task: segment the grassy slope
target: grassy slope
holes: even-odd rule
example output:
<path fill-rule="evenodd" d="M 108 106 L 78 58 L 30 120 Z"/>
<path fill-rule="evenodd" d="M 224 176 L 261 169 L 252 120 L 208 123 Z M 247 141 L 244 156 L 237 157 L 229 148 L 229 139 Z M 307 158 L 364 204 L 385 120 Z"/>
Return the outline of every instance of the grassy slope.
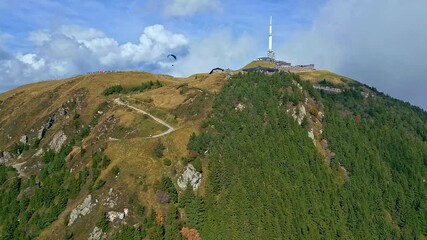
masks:
<path fill-rule="evenodd" d="M 275 66 L 275 64 L 267 61 L 258 60 L 254 60 L 256 61 L 253 61 L 242 68 L 243 69 L 258 67 L 258 66 L 270 68 L 274 68 Z"/>
<path fill-rule="evenodd" d="M 0 111 L 7 113 L 0 116 L 0 149 L 5 150 L 10 148 L 24 134 L 30 135 L 30 143 L 32 143 L 38 129 L 56 109 L 69 100 L 78 89 L 85 89 L 86 106 L 80 113 L 82 122 L 89 123 L 99 104 L 105 101 L 110 101 L 120 95 L 103 96 L 102 93 L 106 87 L 119 84 L 125 87 L 138 85 L 143 82 L 159 80 L 163 84 L 161 88 L 141 93 L 128 94 L 120 97 L 129 100 L 131 104 L 148 111 L 174 126 L 177 130 L 170 135 L 157 139 L 145 139 L 148 135 L 162 132 L 165 127 L 153 121 L 124 107 L 118 107 L 111 103 L 111 108 L 105 115 L 104 120 L 109 115 L 114 115 L 119 118 L 118 129 L 136 129 L 138 132 L 123 138 L 124 134 L 119 132 L 111 137 L 120 138 L 119 141 L 103 141 L 106 148 L 105 152 L 111 159 L 111 164 L 101 174 L 99 179 L 104 179 L 108 182 L 103 188 L 93 193 L 96 198 L 101 198 L 103 192 L 107 192 L 111 186 L 127 198 L 120 203 L 125 208 L 128 196 L 134 196 L 138 202 L 147 207 L 158 208 L 155 198 L 155 186 L 163 175 L 170 175 L 183 167 L 179 159 L 187 154 L 186 145 L 191 134 L 198 131 L 198 126 L 206 117 L 211 105 L 211 97 L 202 98 L 202 104 L 197 108 L 188 100 L 204 94 L 207 96 L 218 91 L 226 80 L 226 73 L 210 74 L 199 74 L 185 78 L 174 78 L 170 76 L 159 75 L 143 72 L 119 72 L 113 73 L 82 75 L 60 81 L 48 81 L 26 85 L 0 95 L 0 100 L 5 101 Z M 64 235 L 64 223 L 65 215 L 63 215 L 41 234 L 39 238 L 57 237 L 61 239 Z M 168 167 L 163 165 L 162 161 L 156 158 L 153 153 L 154 146 L 160 139 L 166 147 L 165 158 L 172 159 L 172 166 Z M 75 157 L 72 164 L 76 169 L 85 166 L 90 167 L 90 154 L 86 154 L 83 158 Z M 85 142 L 86 152 L 92 152 L 101 145 L 94 143 L 96 134 L 92 133 Z M 66 211 L 70 211 L 84 199 L 89 192 L 83 191 L 76 199 L 71 201 Z M 42 143 L 46 144 L 52 136 L 61 126 L 55 124 L 47 134 Z M 110 172 L 115 165 L 121 169 L 120 177 L 115 180 Z M 36 150 L 30 150 L 22 161 L 31 160 L 31 156 Z M 183 92 L 177 87 L 183 83 L 189 84 Z M 76 236 L 87 237 L 88 232 L 84 231 Z M 88 217 L 81 222 L 94 221 L 93 217 Z M 149 104 L 143 101 L 147 99 L 153 99 Z M 191 109 L 193 114 L 189 115 L 186 108 Z M 81 223 L 72 227 L 76 230 Z M 185 109 L 175 113 L 180 107 Z M 32 134 L 31 129 L 36 130 Z M 95 210 L 100 213 L 99 209 Z"/>
<path fill-rule="evenodd" d="M 313 71 L 306 71 L 297 73 L 303 81 L 304 80 L 308 80 L 314 83 L 318 83 L 320 81 L 324 80 L 324 79 L 331 82 L 335 84 L 338 84 L 343 83 L 343 78 L 345 83 L 346 82 L 355 81 L 351 79 L 337 74 L 326 70 L 315 70 Z"/>

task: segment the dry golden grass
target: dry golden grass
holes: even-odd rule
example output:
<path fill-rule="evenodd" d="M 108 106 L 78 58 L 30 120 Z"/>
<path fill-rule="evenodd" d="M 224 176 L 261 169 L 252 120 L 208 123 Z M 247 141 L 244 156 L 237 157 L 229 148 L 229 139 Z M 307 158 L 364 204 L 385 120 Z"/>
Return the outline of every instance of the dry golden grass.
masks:
<path fill-rule="evenodd" d="M 219 92 L 219 91 L 226 82 L 227 80 L 227 75 L 229 74 L 222 72 L 218 73 L 215 73 L 204 77 L 199 80 L 196 79 L 188 84 L 191 86 L 199 88 L 204 90 L 210 93 L 214 93 Z"/>
<path fill-rule="evenodd" d="M 260 60 L 256 60 L 254 61 L 253 61 L 242 68 L 243 69 L 258 67 L 258 66 L 262 67 L 273 68 L 277 66 L 273 63 L 266 61 Z"/>
<path fill-rule="evenodd" d="M 131 110 L 126 109 L 119 109 L 113 112 L 113 114 L 117 117 L 119 118 L 119 124 L 124 127 L 131 127 L 134 122 L 136 118 L 137 113 L 132 112 Z"/>
<path fill-rule="evenodd" d="M 179 94 L 179 90 L 174 86 L 166 87 L 164 87 L 150 91 L 134 95 L 132 95 L 132 98 L 142 101 L 144 101 L 149 98 L 151 98 L 155 107 L 166 109 L 174 109 L 179 106 L 179 105 L 185 101 L 186 97 L 185 95 L 181 95 Z"/>
<path fill-rule="evenodd" d="M 353 80 L 343 76 L 334 73 L 326 70 L 314 70 L 312 71 L 308 71 L 298 72 L 297 74 L 300 76 L 302 80 L 308 80 L 314 83 L 317 83 L 325 79 L 326 80 L 335 84 L 345 83 L 341 80 L 345 78 L 345 81 L 353 81 Z"/>
<path fill-rule="evenodd" d="M 116 181 L 117 187 L 121 186 L 127 188 L 131 191 L 139 189 L 140 190 L 139 182 L 142 181 L 145 186 L 153 186 L 165 174 L 161 160 L 157 159 L 153 156 L 153 150 L 154 144 L 159 140 L 155 139 L 134 138 L 134 139 L 110 142 L 105 152 L 112 160 L 111 164 L 104 170 L 102 172 L 100 176 L 101 179 L 107 179 L 113 167 L 116 166 L 120 168 L 120 174 Z M 155 205 L 155 193 L 152 187 L 149 187 L 147 192 L 143 191 L 138 191 L 138 200 L 139 198 L 146 207 Z"/>
<path fill-rule="evenodd" d="M 50 81 L 26 85 L 0 95 L 0 99 L 4 100 L 9 98 L 6 109 L 10 114 L 0 116 L 0 122 L 5 129 L 11 128 L 14 133 L 11 141 L 0 129 L 0 149 L 4 149 L 6 143 L 12 143 L 17 142 L 20 136 L 29 132 L 30 128 L 38 129 L 46 120 L 48 116 L 65 102 L 78 90 L 84 88 L 87 93 L 86 97 L 87 107 L 81 111 L 81 117 L 85 124 L 90 122 L 99 104 L 120 97 L 125 100 L 136 99 L 142 102 L 138 105 L 131 105 L 142 109 L 164 120 L 176 128 L 175 132 L 157 139 L 148 139 L 142 134 L 136 135 L 131 138 L 124 138 L 117 141 L 108 141 L 106 136 L 112 136 L 110 131 L 100 143 L 96 139 L 97 131 L 92 131 L 82 144 L 87 153 L 97 151 L 101 144 L 105 144 L 105 154 L 110 157 L 111 161 L 110 165 L 102 171 L 99 178 L 108 181 L 104 187 L 92 193 L 95 197 L 111 188 L 116 189 L 124 189 L 125 196 L 135 194 L 136 198 L 147 208 L 160 208 L 155 199 L 155 186 L 163 176 L 171 176 L 175 182 L 182 168 L 180 158 L 187 156 L 187 145 L 190 135 L 194 132 L 198 132 L 200 124 L 207 116 L 212 104 L 212 98 L 204 98 L 203 107 L 198 114 L 190 119 L 174 119 L 174 111 L 192 95 L 203 94 L 200 90 L 190 88 L 198 88 L 210 93 L 217 92 L 226 83 L 228 74 L 224 73 L 194 75 L 187 78 L 174 78 L 170 76 L 139 72 L 111 73 L 83 75 L 60 81 Z M 113 129 L 122 128 L 127 131 L 134 129 L 140 133 L 151 130 L 156 131 L 164 131 L 164 126 L 141 114 L 110 103 L 112 107 L 99 121 L 100 126 L 107 117 L 113 114 L 120 119 Z M 130 99 L 122 95 L 103 96 L 103 92 L 106 87 L 119 84 L 123 86 L 134 86 L 150 80 L 154 81 L 158 80 L 163 83 L 163 87 L 141 93 L 130 94 Z M 85 238 L 92 231 L 97 214 L 104 210 L 102 206 L 97 206 L 91 214 L 77 221 L 72 228 L 76 239 Z M 66 216 L 62 215 L 51 226 L 43 231 L 38 239 L 62 239 L 65 233 L 64 220 Z M 65 211 L 69 212 L 84 200 L 89 193 L 87 189 L 80 193 L 78 197 L 70 202 Z M 157 159 L 153 153 L 153 148 L 159 140 L 166 146 L 165 156 L 161 159 Z M 90 166 L 90 158 L 87 154 L 84 158 L 77 157 L 69 161 L 83 161 L 79 166 Z M 62 125 L 54 125 L 43 141 L 45 144 Z M 182 94 L 177 87 L 183 83 L 188 83 L 189 90 Z M 120 174 L 116 179 L 111 172 L 114 166 L 120 167 Z M 14 127 L 15 119 L 20 119 L 27 127 Z M 173 164 L 166 167 L 163 163 L 163 158 L 170 158 Z M 28 109 L 32 109 L 35 114 L 27 115 Z M 150 104 L 143 101 L 149 98 L 153 99 Z"/>

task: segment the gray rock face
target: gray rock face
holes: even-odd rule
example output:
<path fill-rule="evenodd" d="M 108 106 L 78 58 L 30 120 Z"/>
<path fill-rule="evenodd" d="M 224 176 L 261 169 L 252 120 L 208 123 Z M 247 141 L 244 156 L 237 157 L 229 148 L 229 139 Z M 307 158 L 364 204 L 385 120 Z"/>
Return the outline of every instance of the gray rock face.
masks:
<path fill-rule="evenodd" d="M 50 129 L 52 126 L 54 122 L 54 118 L 53 117 L 49 117 L 49 118 L 45 126 L 46 126 L 46 129 Z"/>
<path fill-rule="evenodd" d="M 10 152 L 4 151 L 5 152 L 0 151 L 0 164 L 6 164 L 10 162 L 12 159 L 13 161 L 13 156 Z"/>
<path fill-rule="evenodd" d="M 47 130 L 45 127 L 46 126 L 41 126 L 40 130 L 38 132 L 37 139 L 40 140 L 44 137 Z"/>
<path fill-rule="evenodd" d="M 104 235 L 103 230 L 95 226 L 88 239 L 91 240 L 98 240 L 103 239 Z"/>
<path fill-rule="evenodd" d="M 113 188 L 110 188 L 108 194 L 108 196 L 103 205 L 109 207 L 111 209 L 113 208 L 117 205 L 118 195 L 117 193 L 113 192 Z"/>
<path fill-rule="evenodd" d="M 37 135 L 38 140 L 41 140 L 45 135 L 47 131 L 47 130 L 51 128 L 55 120 L 54 121 L 54 117 L 49 117 L 47 122 L 42 126 L 41 127 L 38 133 L 38 137 Z"/>
<path fill-rule="evenodd" d="M 107 217 L 110 222 L 114 222 L 117 219 L 121 221 L 125 219 L 124 218 L 128 215 L 128 209 L 126 208 L 125 207 L 123 212 L 110 211 L 107 213 Z"/>
<path fill-rule="evenodd" d="M 92 209 L 96 204 L 97 203 L 92 203 L 92 196 L 90 195 L 88 195 L 81 204 L 76 207 L 76 208 L 72 210 L 68 224 L 68 226 L 71 226 L 80 216 L 84 216 L 90 213 Z"/>
<path fill-rule="evenodd" d="M 33 157 L 37 157 L 42 156 L 44 152 L 42 148 L 40 148 L 33 156 Z"/>
<path fill-rule="evenodd" d="M 52 140 L 49 144 L 49 148 L 55 151 L 55 152 L 59 152 L 62 146 L 65 142 L 67 139 L 67 135 L 66 137 L 65 133 L 61 130 L 55 134 Z"/>
<path fill-rule="evenodd" d="M 188 184 L 189 183 L 190 183 L 194 191 L 195 190 L 199 187 L 202 178 L 202 174 L 196 171 L 193 165 L 192 164 L 188 164 L 184 169 L 184 171 L 180 177 L 179 177 L 177 182 L 179 187 L 183 190 L 185 190 Z"/>
<path fill-rule="evenodd" d="M 297 115 L 296 108 L 293 109 L 292 117 L 293 117 L 295 121 L 297 121 L 299 125 L 301 125 L 303 120 L 305 117 L 307 113 L 306 112 L 305 106 L 304 105 L 300 105 L 298 110 L 299 110 Z"/>
<path fill-rule="evenodd" d="M 62 117 L 66 115 L 67 113 L 67 109 L 63 107 L 62 107 L 58 109 L 57 113 L 59 117 Z"/>
<path fill-rule="evenodd" d="M 238 103 L 235 108 L 235 111 L 239 111 L 240 112 L 242 111 L 247 107 L 241 103 Z"/>
<path fill-rule="evenodd" d="M 24 144 L 27 144 L 28 142 L 28 137 L 25 135 L 21 136 L 21 137 L 19 141 Z"/>
<path fill-rule="evenodd" d="M 311 140 L 312 139 L 314 145 L 316 146 L 316 143 L 313 130 L 312 128 L 311 131 L 308 131 L 308 136 Z"/>

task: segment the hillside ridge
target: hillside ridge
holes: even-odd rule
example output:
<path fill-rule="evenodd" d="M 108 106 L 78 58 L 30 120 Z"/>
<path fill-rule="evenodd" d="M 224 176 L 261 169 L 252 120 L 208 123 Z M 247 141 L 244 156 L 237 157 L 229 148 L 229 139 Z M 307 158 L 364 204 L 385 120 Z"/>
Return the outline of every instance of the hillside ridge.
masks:
<path fill-rule="evenodd" d="M 208 74 L 200 73 L 184 78 L 141 72 L 92 73 L 58 81 L 43 82 L 23 86 L 0 95 L 0 215 L 0 239 L 102 239 L 217 239 L 302 238 L 306 239 L 327 238 L 363 239 L 369 236 L 392 238 L 424 238 L 427 208 L 423 200 L 427 194 L 423 181 L 427 173 L 424 160 L 427 155 L 427 112 L 391 98 L 373 88 L 346 77 L 325 70 L 279 71 L 273 74 L 260 71 L 246 73 L 239 70 Z"/>

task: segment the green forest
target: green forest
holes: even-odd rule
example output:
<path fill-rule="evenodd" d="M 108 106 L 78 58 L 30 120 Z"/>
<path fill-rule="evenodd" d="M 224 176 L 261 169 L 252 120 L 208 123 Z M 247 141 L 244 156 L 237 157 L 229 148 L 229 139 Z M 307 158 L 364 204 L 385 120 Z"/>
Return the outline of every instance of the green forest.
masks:
<path fill-rule="evenodd" d="M 188 214 L 193 223 L 188 225 L 200 230 L 203 239 L 415 239 L 427 235 L 427 187 L 425 181 L 427 174 L 427 147 L 425 142 L 427 135 L 427 115 L 424 111 L 378 93 L 376 97 L 364 98 L 357 90 L 359 86 L 348 89 L 341 94 L 320 93 L 291 73 L 282 73 L 271 76 L 256 73 L 234 76 L 216 97 L 212 113 L 201 134 L 189 142 L 189 150 L 209 151 L 209 155 L 202 159 L 210 164 L 206 193 L 203 198 L 203 210 L 196 215 Z M 329 165 L 315 149 L 303 126 L 299 126 L 279 103 L 299 102 L 310 93 L 325 107 L 324 134 L 335 156 Z M 346 166 L 350 179 L 343 183 L 340 179 L 340 166 Z M 247 108 L 241 112 L 234 109 L 235 103 L 243 103 Z M 301 94 L 295 87 L 294 81 L 299 82 L 306 90 Z M 290 88 L 294 91 L 282 91 Z"/>

